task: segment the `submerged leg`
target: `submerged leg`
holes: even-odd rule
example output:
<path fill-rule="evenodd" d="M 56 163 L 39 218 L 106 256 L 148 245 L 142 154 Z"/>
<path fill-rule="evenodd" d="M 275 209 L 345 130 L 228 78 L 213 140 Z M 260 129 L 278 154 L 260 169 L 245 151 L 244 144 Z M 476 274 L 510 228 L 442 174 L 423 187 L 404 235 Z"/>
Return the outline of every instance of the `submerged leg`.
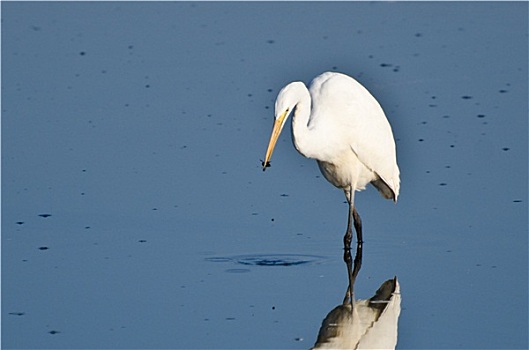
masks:
<path fill-rule="evenodd" d="M 344 249 L 344 262 L 346 263 L 348 274 L 348 281 L 349 283 L 347 291 L 343 301 L 343 306 L 350 302 L 351 306 L 351 311 L 354 306 L 354 286 L 356 278 L 360 270 L 362 263 L 362 254 L 363 246 L 361 243 L 357 243 L 356 256 L 355 254 L 354 265 L 352 264 L 351 249 Z"/>
<path fill-rule="evenodd" d="M 352 307 L 353 297 L 353 293 L 354 281 L 352 263 L 351 251 L 350 247 L 349 249 L 344 247 L 344 254 L 343 258 L 345 263 L 346 263 L 348 275 L 348 285 L 347 290 L 345 296 L 343 300 L 343 305 L 345 305 L 350 302 Z"/>

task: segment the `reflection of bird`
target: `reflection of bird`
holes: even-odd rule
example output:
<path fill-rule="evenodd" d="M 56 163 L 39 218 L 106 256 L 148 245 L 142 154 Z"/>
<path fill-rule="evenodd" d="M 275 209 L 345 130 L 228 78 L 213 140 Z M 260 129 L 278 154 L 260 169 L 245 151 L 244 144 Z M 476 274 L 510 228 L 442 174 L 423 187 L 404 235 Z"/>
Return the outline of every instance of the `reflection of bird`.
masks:
<path fill-rule="evenodd" d="M 351 220 L 353 219 L 358 241 L 362 243 L 362 234 L 361 221 L 354 205 L 354 190 L 363 190 L 367 184 L 372 183 L 386 199 L 397 200 L 400 185 L 399 170 L 396 161 L 395 144 L 390 124 L 378 102 L 364 87 L 351 77 L 340 73 L 326 72 L 315 78 L 308 89 L 302 82 L 293 82 L 284 87 L 278 95 L 275 106 L 275 121 L 263 165 L 263 170 L 270 166 L 269 162 L 276 143 L 288 116 L 293 113 L 292 122 L 293 139 L 296 149 L 306 157 L 316 159 L 323 176 L 335 186 L 344 190 L 349 206 L 348 224 L 344 242 L 349 248 L 352 238 Z"/>
<path fill-rule="evenodd" d="M 314 349 L 394 349 L 396 345 L 398 336 L 398 320 L 400 313 L 400 306 L 401 300 L 399 284 L 396 277 L 383 283 L 372 298 L 365 300 L 353 300 L 353 303 L 345 302 L 332 310 L 323 320 Z"/>

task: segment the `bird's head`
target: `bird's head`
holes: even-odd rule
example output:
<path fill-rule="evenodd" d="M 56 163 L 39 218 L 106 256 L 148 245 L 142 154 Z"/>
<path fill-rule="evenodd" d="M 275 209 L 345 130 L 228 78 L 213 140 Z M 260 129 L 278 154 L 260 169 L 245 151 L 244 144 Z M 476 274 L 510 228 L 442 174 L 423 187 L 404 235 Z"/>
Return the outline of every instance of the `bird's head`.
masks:
<path fill-rule="evenodd" d="M 275 117 L 272 132 L 267 150 L 264 161 L 262 163 L 263 171 L 270 166 L 270 159 L 279 136 L 289 116 L 299 102 L 300 100 L 300 91 L 307 88 L 302 82 L 292 82 L 283 88 L 279 93 L 275 103 Z"/>

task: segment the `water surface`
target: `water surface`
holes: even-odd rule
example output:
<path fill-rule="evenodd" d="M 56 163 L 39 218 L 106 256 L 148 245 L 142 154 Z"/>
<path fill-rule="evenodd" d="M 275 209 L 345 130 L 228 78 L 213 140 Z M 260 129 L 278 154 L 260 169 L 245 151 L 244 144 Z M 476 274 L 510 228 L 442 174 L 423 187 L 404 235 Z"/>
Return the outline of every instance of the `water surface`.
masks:
<path fill-rule="evenodd" d="M 294 79 L 308 82 L 323 71 L 334 70 L 354 76 L 377 97 L 391 122 L 396 139 L 402 186 L 397 206 L 381 198 L 372 187 L 356 196 L 364 227 L 364 262 L 356 287 L 357 298 L 368 299 L 383 281 L 398 275 L 402 296 L 398 348 L 527 348 L 528 310 L 527 139 L 527 2 L 372 3 L 356 2 L 323 3 L 79 2 L 2 2 L 2 347 L 12 348 L 310 348 L 314 343 L 323 317 L 342 300 L 347 282 L 341 247 L 347 212 L 342 193 L 324 181 L 314 161 L 301 157 L 291 145 L 288 129 L 279 141 L 269 171 L 260 170 L 272 123 L 274 100 L 280 88 Z M 317 257 L 317 264 L 276 264 L 261 257 Z M 259 257 L 268 264 L 240 264 L 231 260 L 238 257 Z"/>

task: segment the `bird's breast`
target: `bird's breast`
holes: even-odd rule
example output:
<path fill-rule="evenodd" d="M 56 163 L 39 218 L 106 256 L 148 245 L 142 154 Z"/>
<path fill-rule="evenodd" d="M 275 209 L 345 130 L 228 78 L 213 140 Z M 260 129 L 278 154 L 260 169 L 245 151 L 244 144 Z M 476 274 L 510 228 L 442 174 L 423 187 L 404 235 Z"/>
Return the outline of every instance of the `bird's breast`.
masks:
<path fill-rule="evenodd" d="M 318 160 L 318 165 L 322 174 L 330 183 L 339 188 L 344 189 L 348 189 L 351 185 L 357 190 L 363 190 L 367 184 L 376 179 L 376 175 L 363 164 L 356 156 L 353 152 L 347 152 L 347 153 L 337 158 L 332 162 L 327 162 Z"/>

